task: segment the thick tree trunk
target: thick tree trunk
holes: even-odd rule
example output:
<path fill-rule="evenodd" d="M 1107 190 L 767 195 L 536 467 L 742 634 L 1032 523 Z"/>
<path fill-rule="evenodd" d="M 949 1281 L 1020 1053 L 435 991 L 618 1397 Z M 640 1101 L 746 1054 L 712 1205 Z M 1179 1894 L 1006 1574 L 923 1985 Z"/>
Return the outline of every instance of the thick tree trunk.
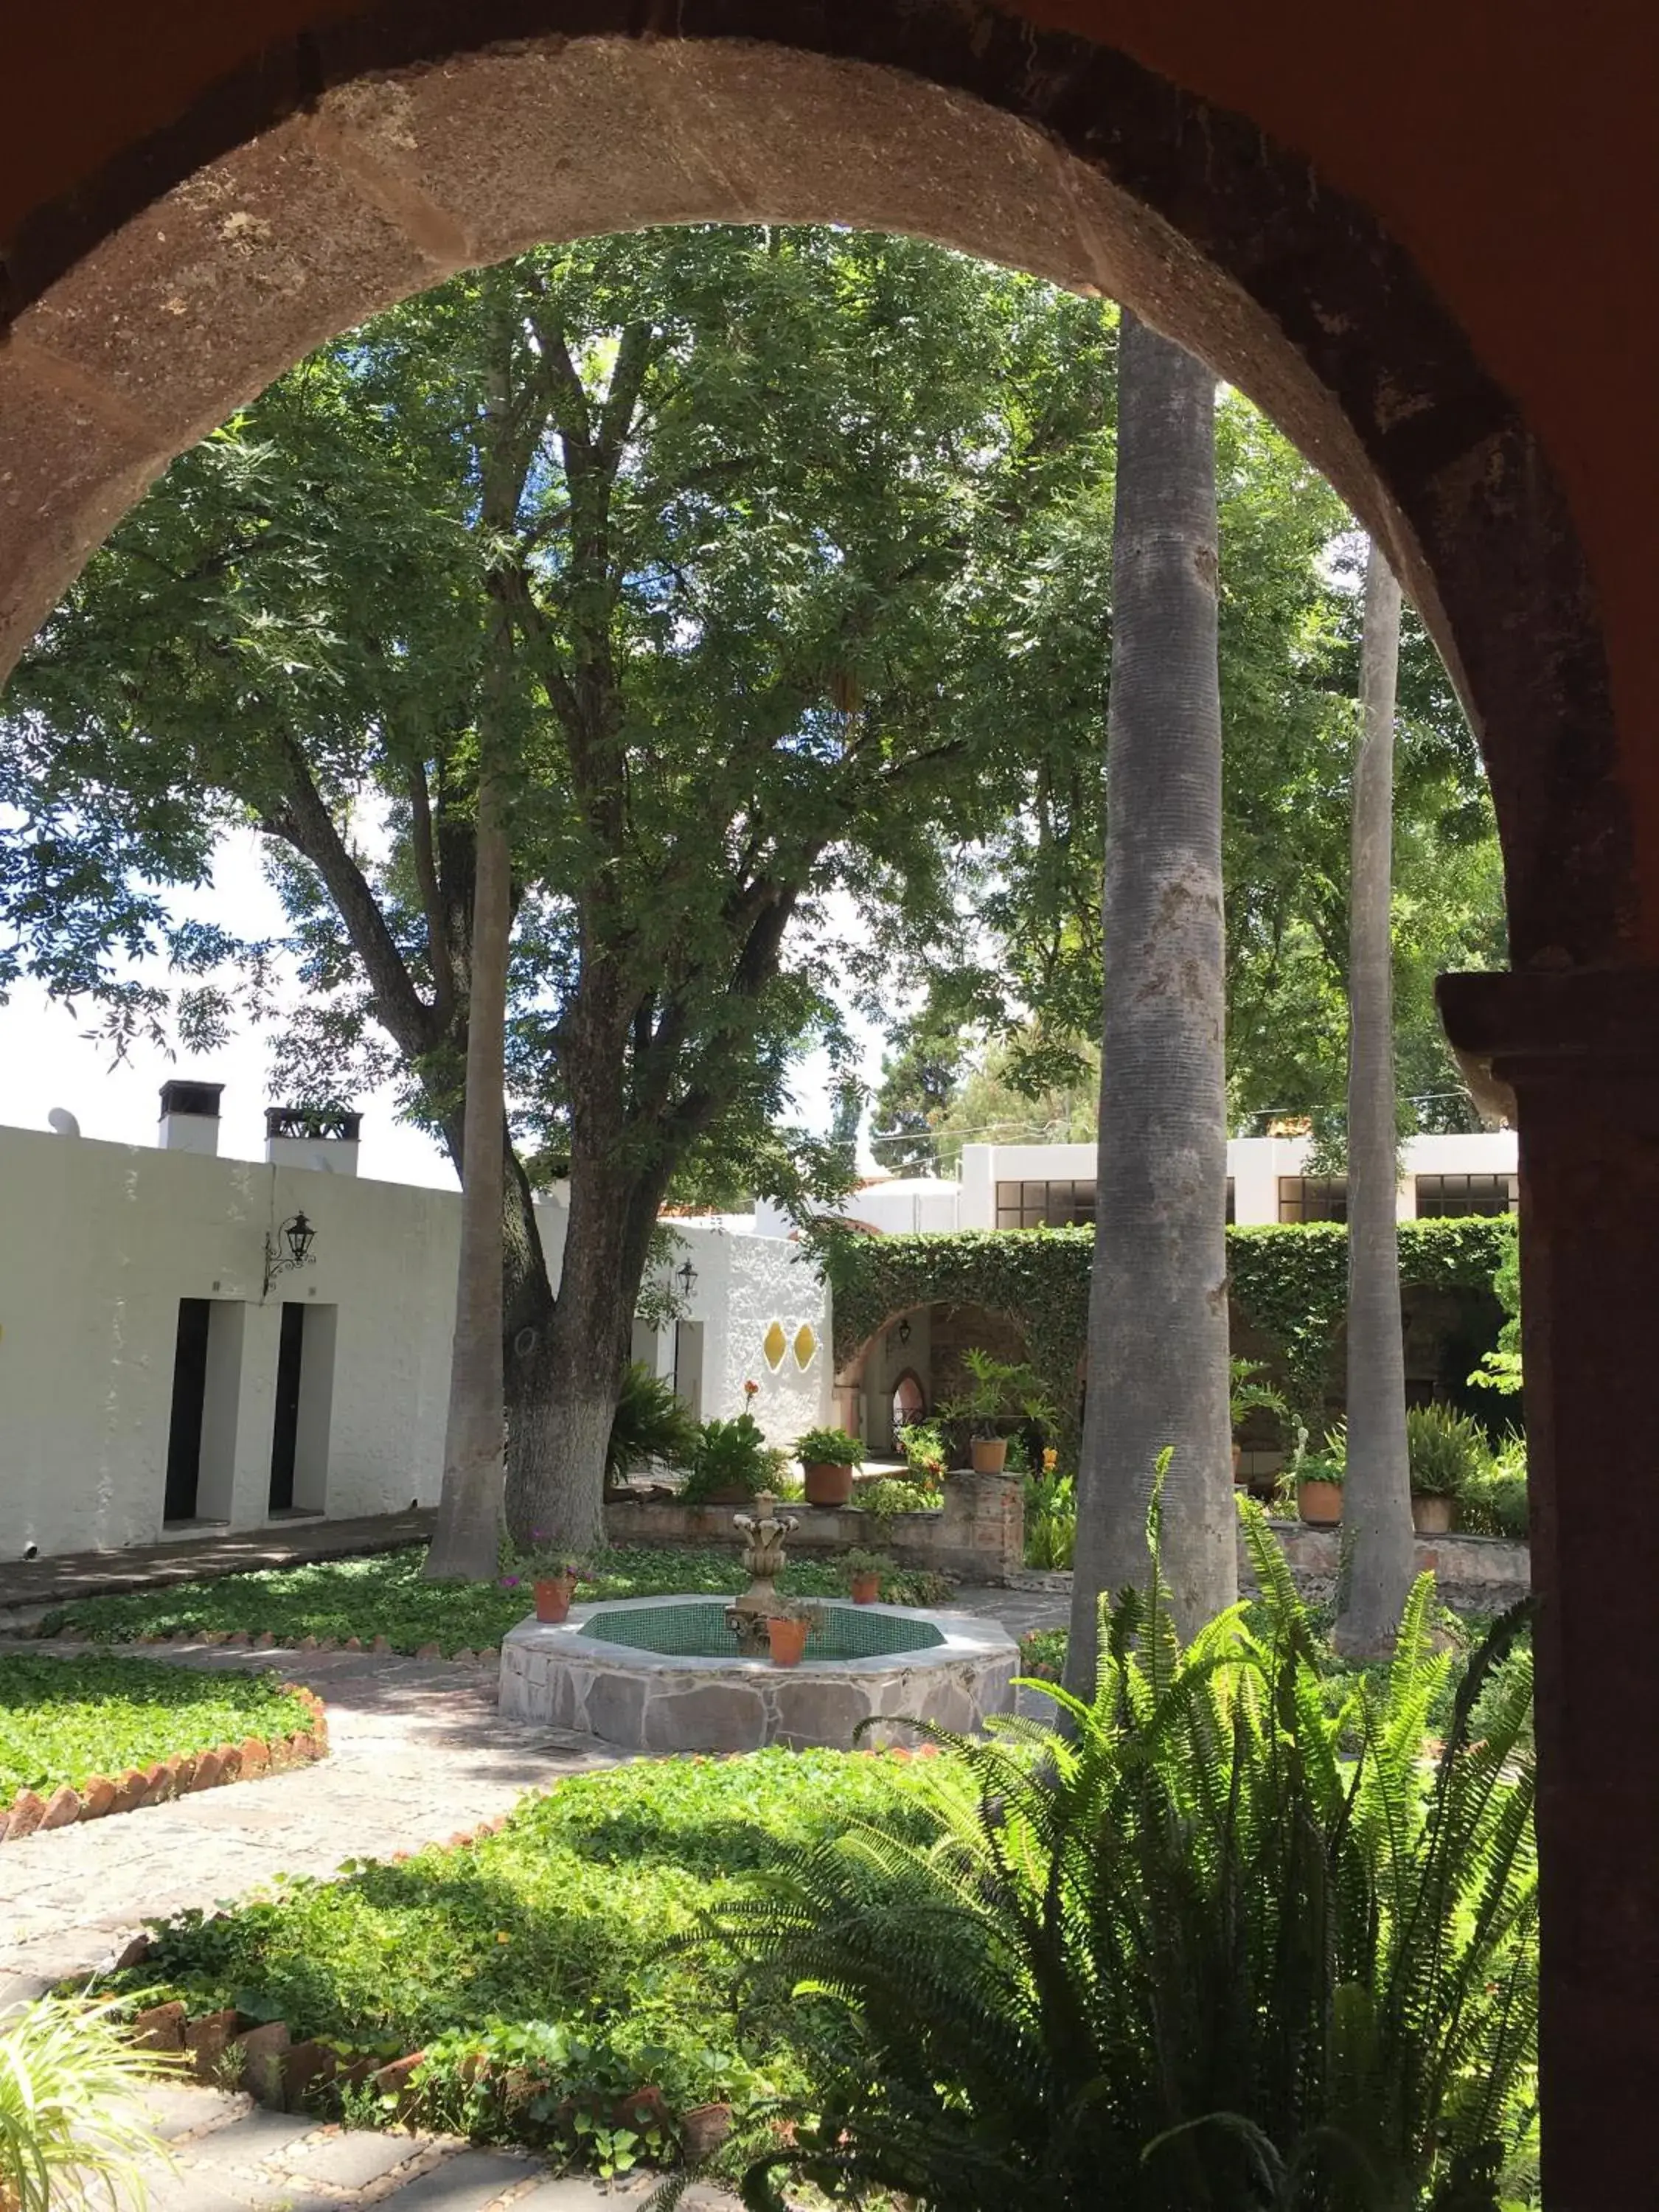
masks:
<path fill-rule="evenodd" d="M 506 1000 L 511 916 L 510 857 L 498 774 L 481 773 L 477 806 L 477 860 L 471 951 L 463 1151 L 460 1245 L 444 1468 L 437 1528 L 425 1566 L 426 1575 L 437 1579 L 489 1580 L 496 1570 L 503 1480 L 502 1283 L 504 1152 L 501 1140 Z"/>
<path fill-rule="evenodd" d="M 1171 1448 L 1163 1518 L 1163 1561 L 1178 1622 L 1190 1632 L 1237 1595 L 1237 1534 L 1231 1478 L 1225 1261 L 1224 950 L 1221 869 L 1221 735 L 1217 647 L 1217 564 L 1212 373 L 1125 312 L 1120 343 L 1118 467 L 1113 557 L 1113 651 L 1107 739 L 1107 838 L 1103 911 L 1104 994 L 1096 1236 L 1068 1680 L 1085 1695 L 1093 1689 L 1099 1595 L 1147 1576 L 1145 1526 L 1158 1458 Z"/>
<path fill-rule="evenodd" d="M 1392 1026 L 1391 865 L 1394 729 L 1401 608 L 1400 586 L 1374 543 L 1366 570 L 1361 679 L 1361 725 L 1352 780 L 1348 1097 L 1347 1456 L 1334 1644 L 1351 1656 L 1389 1652 L 1413 1578 L 1413 1553 L 1407 1458 L 1403 1347 L 1396 1228 L 1397 1146 Z"/>
<path fill-rule="evenodd" d="M 573 1158 L 570 1211 L 558 1294 L 544 1337 L 526 1358 L 520 1416 L 523 1432 L 515 1443 L 507 1492 L 507 1524 L 516 1540 L 545 1542 L 580 1553 L 603 1544 L 605 1461 L 659 1192 L 655 1185 L 630 1187 L 604 1164 Z"/>

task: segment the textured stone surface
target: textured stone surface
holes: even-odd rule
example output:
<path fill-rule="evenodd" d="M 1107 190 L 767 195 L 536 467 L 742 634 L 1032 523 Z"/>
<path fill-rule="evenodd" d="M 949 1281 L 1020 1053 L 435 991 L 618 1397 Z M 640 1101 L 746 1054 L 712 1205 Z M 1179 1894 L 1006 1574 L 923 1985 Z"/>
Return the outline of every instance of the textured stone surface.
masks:
<path fill-rule="evenodd" d="M 946 1639 L 934 1650 L 849 1662 L 807 1662 L 793 1669 L 734 1657 L 730 1662 L 640 1651 L 585 1638 L 581 1629 L 596 1608 L 584 1606 L 559 1625 L 526 1621 L 506 1639 L 501 1656 L 501 1702 L 504 1716 L 564 1726 L 566 1715 L 605 1742 L 650 1753 L 744 1751 L 770 1742 L 847 1746 L 866 1718 L 885 1722 L 859 1740 L 872 1745 L 906 1740 L 905 1718 L 927 1718 L 968 1733 L 990 1713 L 1012 1710 L 1016 1644 L 994 1620 L 966 1614 L 928 1614 Z M 611 1604 L 601 1608 L 611 1615 L 630 1607 Z"/>

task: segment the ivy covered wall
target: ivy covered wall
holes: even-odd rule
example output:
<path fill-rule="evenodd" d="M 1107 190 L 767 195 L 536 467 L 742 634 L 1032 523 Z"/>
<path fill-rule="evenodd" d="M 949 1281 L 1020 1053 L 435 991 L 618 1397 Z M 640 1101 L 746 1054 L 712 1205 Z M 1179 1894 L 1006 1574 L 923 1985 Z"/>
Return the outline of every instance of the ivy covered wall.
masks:
<path fill-rule="evenodd" d="M 833 1290 L 836 1360 L 841 1369 L 894 1316 L 935 1303 L 978 1304 L 1017 1323 L 1049 1395 L 1074 1418 L 1086 1335 L 1092 1232 L 1091 1228 L 871 1237 L 836 1231 L 823 1239 L 823 1264 Z M 1227 1230 L 1230 1294 L 1238 1315 L 1270 1343 L 1281 1388 L 1312 1422 L 1334 1385 L 1334 1362 L 1346 1317 L 1347 1235 L 1342 1224 L 1237 1226 Z M 1399 1231 L 1402 1297 L 1418 1291 L 1490 1292 L 1493 1274 L 1511 1249 L 1516 1229 L 1508 1218 L 1402 1221 Z"/>

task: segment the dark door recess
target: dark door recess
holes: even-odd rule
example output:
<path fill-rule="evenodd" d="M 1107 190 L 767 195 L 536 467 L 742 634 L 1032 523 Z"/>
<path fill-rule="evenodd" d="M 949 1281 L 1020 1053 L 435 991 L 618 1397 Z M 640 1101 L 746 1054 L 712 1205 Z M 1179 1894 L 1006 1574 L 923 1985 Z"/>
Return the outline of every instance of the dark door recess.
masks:
<path fill-rule="evenodd" d="M 307 1309 L 303 1303 L 290 1301 L 283 1305 L 270 1480 L 269 1510 L 273 1512 L 291 1509 L 294 1502 L 295 1471 L 303 1361 Z"/>
<path fill-rule="evenodd" d="M 187 1297 L 179 1301 L 171 1415 L 164 1496 L 164 1520 L 171 1522 L 196 1518 L 207 1372 L 210 1300 Z"/>

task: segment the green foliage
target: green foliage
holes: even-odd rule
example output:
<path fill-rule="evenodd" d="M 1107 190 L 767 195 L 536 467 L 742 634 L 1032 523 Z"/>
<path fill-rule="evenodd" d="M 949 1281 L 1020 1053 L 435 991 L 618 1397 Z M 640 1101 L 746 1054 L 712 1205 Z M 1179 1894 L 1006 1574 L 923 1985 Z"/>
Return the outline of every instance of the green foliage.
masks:
<path fill-rule="evenodd" d="M 681 1467 L 690 1462 L 697 1444 L 698 1428 L 669 1378 L 656 1376 L 641 1363 L 629 1362 L 625 1370 L 608 1444 L 605 1471 L 607 1483 L 621 1482 L 633 1469 L 655 1460 Z"/>
<path fill-rule="evenodd" d="M 892 1567 L 894 1563 L 888 1553 L 860 1547 L 851 1547 L 838 1554 L 836 1563 L 845 1577 L 851 1577 L 871 1573 L 882 1573 Z"/>
<path fill-rule="evenodd" d="M 404 1862 L 359 1862 L 331 1881 L 294 1879 L 210 1917 L 193 1911 L 161 1926 L 150 1957 L 113 1984 L 131 2002 L 179 1996 L 194 2014 L 234 2004 L 259 2018 L 284 2018 L 294 2033 L 388 2057 L 420 2048 L 428 2056 L 414 2084 L 417 2123 L 556 2146 L 586 2165 L 601 2165 L 623 2145 L 600 2138 L 620 2125 L 646 2136 L 628 2107 L 645 2087 L 659 2091 L 671 2141 L 683 2112 L 715 2100 L 748 2106 L 807 2085 L 814 2061 L 785 2043 L 778 2022 L 757 2021 L 742 2039 L 733 2018 L 730 1971 L 705 1955 L 666 1948 L 782 1844 L 809 1845 L 860 1816 L 901 1835 L 924 1832 L 909 1765 L 883 1756 L 773 1749 L 739 1759 L 651 1761 L 564 1780 L 550 1796 L 524 1800 L 502 1832 L 464 1848 L 430 1848 Z"/>
<path fill-rule="evenodd" d="M 860 1484 L 854 1502 L 856 1507 L 874 1517 L 882 1527 L 900 1513 L 935 1512 L 943 1508 L 942 1489 L 932 1484 L 911 1482 L 899 1478 L 884 1478 Z"/>
<path fill-rule="evenodd" d="M 371 1639 L 383 1634 L 396 1651 L 408 1653 L 434 1641 L 446 1654 L 493 1646 L 531 1610 L 530 1560 L 516 1554 L 496 1584 L 434 1583 L 422 1577 L 423 1547 L 362 1559 L 336 1559 L 73 1602 L 54 1616 L 55 1622 L 76 1637 L 118 1644 L 139 1636 L 272 1631 L 281 1644 L 295 1644 L 303 1637 Z M 605 1550 L 589 1556 L 582 1568 L 584 1595 L 600 1599 L 676 1594 L 739 1595 L 748 1582 L 734 1552 L 685 1547 Z M 786 1568 L 781 1587 L 800 1594 L 834 1595 L 838 1581 L 828 1565 L 802 1560 Z M 245 1679 L 214 1676 L 214 1683 Z"/>
<path fill-rule="evenodd" d="M 1407 1409 L 1407 1451 L 1411 1490 L 1419 1496 L 1458 1498 L 1489 1469 L 1492 1455 L 1485 1432 L 1477 1423 L 1447 1407 L 1438 1404 Z"/>
<path fill-rule="evenodd" d="M 1429 1582 L 1413 1590 L 1392 1666 L 1354 1682 L 1334 1714 L 1322 1698 L 1311 1628 L 1259 1510 L 1246 1509 L 1247 1533 L 1263 1595 L 1255 1626 L 1236 1607 L 1180 1647 L 1159 1575 L 1106 1610 L 1098 1686 L 1091 1704 L 1050 1689 L 1066 1725 L 1004 1723 L 990 1741 L 928 1732 L 954 1752 L 923 1783 L 941 1833 L 926 1844 L 858 1821 L 842 1836 L 782 1855 L 747 1902 L 710 1916 L 717 1952 L 743 1963 L 750 2015 L 789 2018 L 792 1991 L 823 1990 L 846 2014 L 848 2061 L 798 2114 L 793 2142 L 757 2138 L 746 2200 L 771 2205 L 780 2172 L 843 2191 L 884 2187 L 946 2212 L 1111 2204 L 1130 2212 L 1497 2212 L 1504 2164 L 1526 2148 L 1535 2051 L 1536 1962 L 1529 1669 L 1523 1657 L 1497 1680 L 1520 1625 L 1506 1620 L 1469 1666 L 1440 1758 L 1425 1768 L 1426 1720 L 1452 1662 L 1431 1650 Z"/>
<path fill-rule="evenodd" d="M 0 1802 L 9 1803 L 19 1790 L 30 1789 L 45 1797 L 64 1783 L 78 1788 L 96 1773 L 111 1776 L 174 1755 L 191 1754 L 251 1736 L 269 1740 L 311 1729 L 313 1715 L 300 1698 L 270 1674 L 204 1674 L 165 1663 L 94 1653 L 61 1657 L 20 1654 L 0 1656 Z"/>
<path fill-rule="evenodd" d="M 711 1419 L 702 1425 L 691 1457 L 690 1470 L 679 1494 L 685 1503 L 700 1503 L 728 1492 L 753 1497 L 766 1488 L 780 1469 L 781 1455 L 767 1444 L 764 1435 L 748 1411 L 729 1419 Z"/>
<path fill-rule="evenodd" d="M 1006 1424 L 1017 1419 L 1039 1425 L 1054 1422 L 1055 1410 L 1045 1395 L 1039 1376 L 1028 1364 L 1001 1361 L 981 1348 L 969 1347 L 962 1354 L 968 1381 L 960 1393 L 939 1407 L 939 1419 L 945 1423 L 963 1422 L 975 1437 L 995 1438 Z"/>
<path fill-rule="evenodd" d="M 146 2212 L 157 2160 L 169 2171 L 173 2160 L 138 2104 L 140 2093 L 164 2068 L 153 2055 L 137 2051 L 121 2031 L 109 2002 L 92 2003 L 77 1996 L 48 1996 L 0 2012 L 0 2203 L 10 2212 L 57 2212 L 59 2207 L 108 2202 Z"/>
<path fill-rule="evenodd" d="M 938 1486 L 950 1468 L 951 1448 L 940 1423 L 935 1419 L 904 1425 L 898 1433 L 897 1442 L 912 1479 L 926 1485 Z"/>
<path fill-rule="evenodd" d="M 1459 1523 L 1466 1530 L 1525 1542 L 1529 1535 L 1529 1505 L 1526 1440 L 1519 1431 L 1509 1431 L 1485 1466 L 1472 1472 L 1459 1492 Z"/>
<path fill-rule="evenodd" d="M 1260 1363 L 1239 1357 L 1229 1360 L 1230 1407 L 1230 1426 L 1235 1436 L 1248 1417 L 1255 1411 L 1269 1412 L 1281 1419 L 1288 1419 L 1290 1408 L 1282 1395 L 1262 1379 L 1266 1371 Z"/>
<path fill-rule="evenodd" d="M 844 1467 L 861 1466 L 866 1453 L 862 1441 L 839 1427 L 810 1429 L 795 1441 L 794 1454 L 803 1465 L 816 1463 Z"/>
<path fill-rule="evenodd" d="M 978 1305 L 1014 1323 L 1024 1334 L 1030 1367 L 1058 1411 L 1055 1430 L 1063 1449 L 1074 1450 L 1079 1401 L 1078 1376 L 1085 1346 L 1093 1231 L 1086 1228 L 865 1237 L 820 1225 L 815 1234 L 834 1292 L 836 1358 L 843 1365 L 896 1314 L 935 1303 Z M 1227 1237 L 1230 1294 L 1245 1319 L 1273 1342 L 1292 1410 L 1312 1422 L 1320 1415 L 1346 1308 L 1346 1229 L 1342 1224 L 1229 1227 Z M 1486 1291 L 1497 1267 L 1515 1247 L 1515 1224 L 1502 1218 L 1425 1219 L 1399 1224 L 1401 1287 Z"/>
<path fill-rule="evenodd" d="M 1076 1528 L 1075 1478 L 1070 1475 L 1028 1475 L 1024 1486 L 1024 1563 L 1030 1568 L 1053 1571 L 1070 1570 L 1073 1565 Z"/>
<path fill-rule="evenodd" d="M 1493 1287 L 1505 1314 L 1496 1348 L 1487 1352 L 1468 1379 L 1470 1382 L 1509 1395 L 1519 1395 L 1523 1386 L 1518 1241 L 1504 1252 L 1493 1275 Z"/>

